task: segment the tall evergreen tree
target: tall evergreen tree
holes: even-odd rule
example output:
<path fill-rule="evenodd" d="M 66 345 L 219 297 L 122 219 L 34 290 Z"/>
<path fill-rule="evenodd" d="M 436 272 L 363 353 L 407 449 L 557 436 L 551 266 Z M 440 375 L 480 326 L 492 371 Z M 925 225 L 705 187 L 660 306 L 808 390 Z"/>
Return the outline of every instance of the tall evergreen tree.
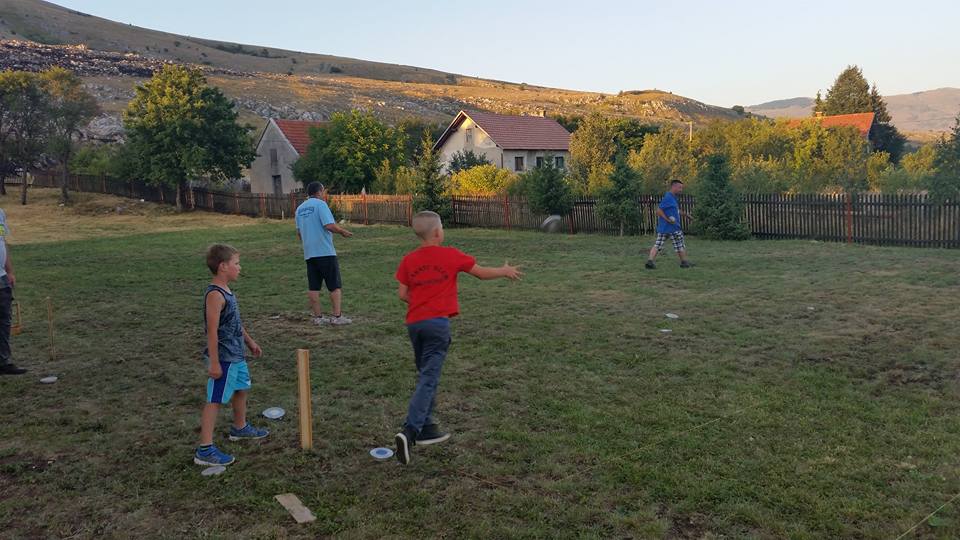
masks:
<path fill-rule="evenodd" d="M 642 192 L 642 184 L 638 173 L 628 165 L 626 158 L 621 153 L 615 161 L 613 172 L 610 176 L 610 181 L 608 185 L 599 191 L 596 207 L 597 216 L 615 222 L 619 225 L 619 235 L 623 236 L 628 227 L 633 228 L 639 223 L 641 216 L 638 200 Z"/>
<path fill-rule="evenodd" d="M 418 211 L 429 210 L 437 213 L 445 221 L 453 217 L 452 203 L 447 195 L 449 179 L 442 172 L 443 165 L 433 147 L 434 143 L 432 137 L 429 133 L 425 133 L 421 143 L 420 158 L 415 169 L 416 183 L 413 198 L 414 209 Z"/>
<path fill-rule="evenodd" d="M 960 114 L 955 118 L 955 124 L 949 136 L 939 140 L 936 146 L 936 155 L 935 162 L 936 170 L 930 182 L 930 194 L 937 201 L 950 200 L 954 202 L 960 201 Z"/>
<path fill-rule="evenodd" d="M 832 87 L 828 90 L 826 98 L 821 100 L 819 92 L 814 108 L 814 113 L 821 113 L 825 115 L 834 115 L 870 112 L 875 114 L 873 128 L 869 135 L 873 150 L 889 153 L 893 162 L 897 163 L 903 152 L 905 139 L 892 124 L 886 105 L 875 84 L 871 87 L 864 77 L 860 68 L 856 66 L 848 66 L 837 78 Z"/>
<path fill-rule="evenodd" d="M 749 238 L 751 232 L 743 220 L 743 206 L 738 195 L 730 183 L 730 174 L 725 157 L 721 153 L 708 156 L 706 165 L 699 178 L 697 190 L 697 201 L 694 211 L 694 216 L 699 229 L 705 238 L 724 240 L 743 240 Z"/>

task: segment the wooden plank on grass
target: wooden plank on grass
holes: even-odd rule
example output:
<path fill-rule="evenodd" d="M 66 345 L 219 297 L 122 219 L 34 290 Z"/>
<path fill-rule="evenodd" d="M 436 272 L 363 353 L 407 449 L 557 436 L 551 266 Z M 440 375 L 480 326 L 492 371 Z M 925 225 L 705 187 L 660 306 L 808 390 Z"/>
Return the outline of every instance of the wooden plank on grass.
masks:
<path fill-rule="evenodd" d="M 276 495 L 275 498 L 291 515 L 295 519 L 297 523 L 306 523 L 315 521 L 316 518 L 309 509 L 302 504 L 298 497 L 291 493 L 282 494 Z"/>

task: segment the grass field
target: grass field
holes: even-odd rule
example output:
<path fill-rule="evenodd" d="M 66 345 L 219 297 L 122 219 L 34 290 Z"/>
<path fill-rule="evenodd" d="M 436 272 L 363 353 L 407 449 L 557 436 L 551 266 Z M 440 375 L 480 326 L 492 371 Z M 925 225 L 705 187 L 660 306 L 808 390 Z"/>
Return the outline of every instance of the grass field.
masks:
<path fill-rule="evenodd" d="M 416 449 L 410 466 L 372 461 L 368 449 L 391 444 L 412 389 L 414 372 L 392 274 L 402 254 L 415 246 L 408 228 L 354 226 L 354 238 L 337 240 L 344 280 L 345 311 L 356 323 L 343 328 L 311 327 L 306 311 L 303 264 L 292 224 L 201 214 L 174 216 L 145 207 L 139 216 L 89 210 L 115 206 L 117 200 L 93 196 L 72 208 L 56 209 L 52 193 L 34 189 L 32 206 L 18 208 L 3 200 L 16 238 L 11 250 L 27 329 L 13 341 L 15 360 L 32 370 L 26 377 L 0 377 L 0 537 L 392 538 L 415 537 L 480 538 L 897 538 L 960 492 L 960 383 L 957 299 L 960 295 L 960 252 L 854 246 L 797 241 L 688 242 L 697 268 L 681 271 L 667 253 L 656 272 L 641 268 L 649 238 L 550 235 L 486 230 L 447 230 L 448 242 L 476 255 L 482 264 L 520 263 L 528 274 L 519 284 L 461 278 L 461 308 L 438 396 L 439 418 L 455 436 L 445 444 Z M 239 459 L 223 476 L 205 478 L 191 461 L 203 397 L 201 294 L 209 278 L 201 257 L 205 247 L 216 240 L 238 246 L 244 273 L 235 287 L 247 327 L 266 353 L 252 364 L 251 412 L 277 405 L 290 411 L 280 423 L 253 418 L 274 431 L 264 442 L 243 445 L 225 441 L 228 412 L 222 414 L 215 440 Z M 317 449 L 300 452 L 297 435 L 295 348 L 311 349 Z M 959 498 L 911 531 L 908 537 L 954 538 L 960 535 Z M 297 525 L 272 496 L 292 491 L 319 517 L 313 524 Z M 45 299 L 49 295 L 56 306 L 55 359 L 49 359 Z M 48 373 L 61 377 L 55 385 L 37 384 Z"/>

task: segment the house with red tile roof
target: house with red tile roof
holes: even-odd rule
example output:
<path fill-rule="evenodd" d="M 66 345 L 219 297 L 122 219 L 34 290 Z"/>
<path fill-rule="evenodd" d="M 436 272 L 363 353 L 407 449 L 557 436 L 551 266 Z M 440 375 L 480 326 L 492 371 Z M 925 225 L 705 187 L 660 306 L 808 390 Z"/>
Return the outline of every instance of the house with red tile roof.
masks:
<path fill-rule="evenodd" d="M 324 126 L 325 122 L 294 120 L 270 119 L 261 134 L 256 146 L 257 156 L 248 171 L 252 193 L 285 194 L 303 187 L 301 183 L 294 179 L 291 167 L 306 151 L 309 144 L 309 129 Z"/>
<path fill-rule="evenodd" d="M 516 172 L 522 172 L 542 165 L 545 159 L 552 159 L 555 166 L 565 169 L 569 156 L 570 133 L 553 119 L 542 116 L 525 116 L 503 115 L 486 112 L 461 110 L 435 144 L 434 148 L 439 154 L 446 170 L 455 153 L 468 150 L 483 156 L 497 167 Z"/>
<path fill-rule="evenodd" d="M 792 119 L 787 122 L 792 127 L 798 126 L 803 122 L 812 120 L 819 122 L 822 127 L 853 127 L 858 130 L 861 136 L 868 139 L 874 123 L 875 113 L 870 112 L 858 113 L 837 115 L 825 116 L 819 114 L 813 117 Z"/>

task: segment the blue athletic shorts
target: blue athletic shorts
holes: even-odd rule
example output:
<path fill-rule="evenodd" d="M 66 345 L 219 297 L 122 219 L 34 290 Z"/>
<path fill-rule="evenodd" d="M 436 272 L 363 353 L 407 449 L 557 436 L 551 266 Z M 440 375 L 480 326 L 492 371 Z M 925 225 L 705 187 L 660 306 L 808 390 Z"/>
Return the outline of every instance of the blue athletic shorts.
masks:
<path fill-rule="evenodd" d="M 207 387 L 207 403 L 215 403 L 224 404 L 229 402 L 236 391 L 249 390 L 251 387 L 251 381 L 246 361 L 236 362 L 228 362 L 220 361 L 222 372 L 222 376 L 218 379 L 208 378 Z"/>

